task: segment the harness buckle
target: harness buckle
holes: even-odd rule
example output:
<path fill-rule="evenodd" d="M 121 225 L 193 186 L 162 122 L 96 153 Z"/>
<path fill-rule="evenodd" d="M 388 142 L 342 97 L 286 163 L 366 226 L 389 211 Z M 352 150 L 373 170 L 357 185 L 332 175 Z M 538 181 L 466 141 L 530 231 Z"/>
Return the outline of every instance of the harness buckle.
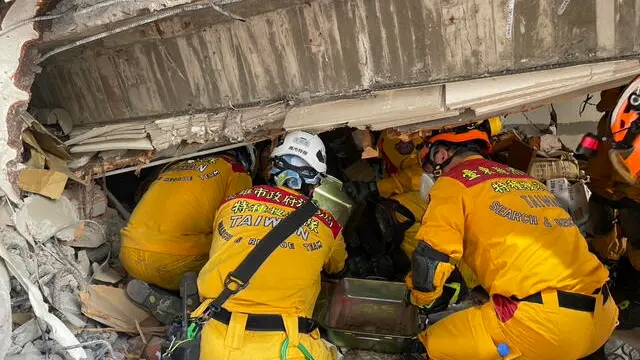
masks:
<path fill-rule="evenodd" d="M 238 279 L 231 274 L 233 273 L 229 273 L 226 277 L 224 283 L 225 289 L 231 293 L 233 295 L 234 295 L 245 288 L 248 284 L 248 282 L 244 282 Z"/>

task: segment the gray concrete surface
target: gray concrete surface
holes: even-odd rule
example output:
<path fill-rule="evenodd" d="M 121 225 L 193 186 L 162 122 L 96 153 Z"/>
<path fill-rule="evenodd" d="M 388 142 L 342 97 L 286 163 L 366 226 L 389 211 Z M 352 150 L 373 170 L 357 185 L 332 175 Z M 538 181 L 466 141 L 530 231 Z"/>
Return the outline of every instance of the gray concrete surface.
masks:
<path fill-rule="evenodd" d="M 507 38 L 507 0 L 398 0 L 316 0 L 303 3 L 289 2 L 290 6 L 247 18 L 246 22 L 233 21 L 212 10 L 204 10 L 157 22 L 61 53 L 45 61 L 34 88 L 33 106 L 63 107 L 69 111 L 76 124 L 90 124 L 180 113 L 200 112 L 286 98 L 302 102 L 359 93 L 364 90 L 469 78 L 634 55 L 640 50 L 637 19 L 640 12 L 635 1 L 590 0 L 572 1 L 562 15 L 557 14 L 558 0 L 516 1 L 512 39 Z"/>

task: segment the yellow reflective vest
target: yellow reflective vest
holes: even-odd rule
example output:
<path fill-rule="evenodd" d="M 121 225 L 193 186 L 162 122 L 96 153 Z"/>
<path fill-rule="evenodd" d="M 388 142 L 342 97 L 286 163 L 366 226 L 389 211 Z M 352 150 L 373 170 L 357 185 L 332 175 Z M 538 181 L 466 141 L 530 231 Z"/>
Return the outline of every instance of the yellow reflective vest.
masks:
<path fill-rule="evenodd" d="M 323 210 L 320 210 L 273 252 L 250 281 L 246 288 L 229 299 L 224 306 L 228 311 L 256 314 L 284 314 L 311 317 L 317 296 L 320 290 L 321 272 L 336 273 L 342 271 L 347 255 L 341 226 L 331 214 Z M 214 224 L 214 231 L 209 260 L 199 274 L 198 285 L 201 297 L 208 299 L 216 298 L 222 290 L 225 276 L 235 269 L 261 239 L 283 219 L 306 201 L 305 197 L 289 189 L 266 186 L 257 186 L 243 191 L 227 200 L 218 210 Z"/>
<path fill-rule="evenodd" d="M 251 186 L 251 179 L 242 166 L 223 156 L 213 156 L 203 159 L 182 161 L 172 165 L 160 174 L 144 195 L 132 214 L 128 224 L 122 231 L 122 246 L 131 248 L 175 255 L 186 255 L 207 254 L 210 248 L 213 221 L 215 213 L 225 198 Z"/>
<path fill-rule="evenodd" d="M 545 289 L 556 289 L 589 295 L 604 284 L 608 277 L 608 271 L 588 249 L 586 242 L 566 211 L 561 208 L 555 198 L 543 184 L 520 171 L 478 156 L 472 156 L 450 169 L 437 180 L 430 193 L 430 203 L 417 236 L 438 251 L 448 255 L 454 260 L 463 260 L 477 276 L 480 283 L 489 293 L 522 298 Z M 427 305 L 443 291 L 441 287 L 453 267 L 446 265 L 437 271 L 437 290 L 435 294 L 414 292 L 413 297 Z M 411 289 L 411 276 L 406 280 Z"/>

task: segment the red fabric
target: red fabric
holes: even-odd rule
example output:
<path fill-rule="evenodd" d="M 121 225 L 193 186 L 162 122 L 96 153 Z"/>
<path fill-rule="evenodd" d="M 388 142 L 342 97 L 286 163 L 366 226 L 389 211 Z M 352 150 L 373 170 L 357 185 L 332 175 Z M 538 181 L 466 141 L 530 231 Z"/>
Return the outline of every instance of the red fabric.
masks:
<path fill-rule="evenodd" d="M 518 302 L 509 298 L 502 296 L 503 295 L 493 294 L 492 299 L 496 313 L 501 322 L 506 322 L 512 318 L 517 310 L 518 306 Z"/>
<path fill-rule="evenodd" d="M 471 187 L 490 180 L 499 179 L 520 179 L 535 180 L 524 172 L 496 162 L 482 158 L 478 158 L 464 161 L 442 174 L 442 177 L 449 177 L 457 180 L 467 187 Z M 463 171 L 465 170 L 475 171 L 479 176 L 472 179 L 465 178 Z M 488 174 L 479 172 L 479 168 L 483 168 L 487 169 L 492 173 Z"/>

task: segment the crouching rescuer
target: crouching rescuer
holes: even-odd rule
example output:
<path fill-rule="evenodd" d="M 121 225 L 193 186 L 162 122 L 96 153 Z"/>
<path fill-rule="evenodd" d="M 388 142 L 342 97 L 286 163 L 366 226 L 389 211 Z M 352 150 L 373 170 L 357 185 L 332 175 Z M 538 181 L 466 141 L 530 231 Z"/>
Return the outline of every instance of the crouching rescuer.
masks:
<path fill-rule="evenodd" d="M 287 135 L 271 154 L 272 161 L 271 180 L 274 186 L 256 186 L 240 192 L 229 199 L 218 210 L 214 223 L 214 231 L 209 260 L 200 273 L 198 279 L 198 286 L 203 303 L 192 314 L 191 334 L 199 332 L 201 336 L 200 359 L 333 359 L 332 354 L 320 339 L 319 331 L 311 316 L 320 289 L 321 271 L 336 275 L 342 271 L 347 256 L 341 226 L 331 214 L 318 208 L 308 199 L 326 172 L 326 156 L 324 144 L 318 136 L 296 131 Z"/>
<path fill-rule="evenodd" d="M 211 245 L 212 227 L 215 213 L 225 198 L 251 186 L 251 178 L 249 174 L 255 166 L 255 149 L 250 146 L 230 150 L 221 154 L 175 163 L 160 173 L 159 177 L 153 182 L 136 207 L 127 226 L 122 231 L 122 241 L 120 259 L 125 269 L 134 279 L 127 284 L 127 293 L 134 301 L 150 310 L 155 317 L 165 324 L 171 324 L 182 316 L 181 299 L 170 292 L 178 289 L 182 275 L 189 272 L 198 272 L 206 262 Z"/>
<path fill-rule="evenodd" d="M 486 159 L 482 155 L 489 152 L 491 129 L 486 122 L 437 132 L 427 139 L 420 155 L 425 171 L 434 173 L 437 179 L 429 194 L 430 203 L 417 235 L 419 243 L 412 257 L 412 271 L 406 278 L 411 302 L 416 306 L 429 308 L 443 295 L 443 285 L 454 269 L 453 263 L 462 260 L 474 271 L 480 284 L 490 295 L 490 302 L 448 316 L 418 336 L 425 349 L 415 351 L 414 358 L 443 359 L 536 359 L 572 360 L 586 357 L 600 350 L 615 328 L 618 310 L 607 289 L 608 270 L 588 250 L 586 242 L 566 211 L 560 208 L 553 195 L 547 191 L 544 185 L 520 171 Z"/>

